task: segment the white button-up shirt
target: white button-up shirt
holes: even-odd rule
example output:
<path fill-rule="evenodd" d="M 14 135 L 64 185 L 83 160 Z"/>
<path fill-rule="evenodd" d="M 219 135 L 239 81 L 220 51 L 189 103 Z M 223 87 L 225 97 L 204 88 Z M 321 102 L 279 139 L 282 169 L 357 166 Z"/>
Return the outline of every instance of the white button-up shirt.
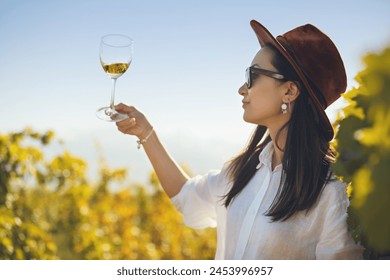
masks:
<path fill-rule="evenodd" d="M 300 211 L 285 221 L 272 222 L 270 217 L 265 215 L 276 195 L 280 183 L 282 166 L 278 165 L 273 171 L 271 167 L 273 148 L 272 141 L 260 153 L 258 169 L 248 184 L 232 201 L 227 209 L 223 204 L 225 196 L 232 186 L 226 173 L 227 164 L 219 171 L 212 171 L 203 176 L 196 176 L 188 181 L 177 195 L 171 199 L 176 208 L 183 213 L 185 225 L 195 228 L 217 227 L 217 246 L 216 259 L 357 259 L 362 258 L 363 248 L 355 244 L 347 229 L 347 209 L 349 202 L 346 193 L 346 185 L 338 180 L 330 181 L 325 187 L 317 202 L 309 212 Z"/>

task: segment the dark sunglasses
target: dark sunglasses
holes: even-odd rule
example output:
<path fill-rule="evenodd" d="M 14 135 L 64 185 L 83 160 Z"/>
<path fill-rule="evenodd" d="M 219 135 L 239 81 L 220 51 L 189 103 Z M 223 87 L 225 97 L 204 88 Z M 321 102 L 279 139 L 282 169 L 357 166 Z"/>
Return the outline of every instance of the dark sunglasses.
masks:
<path fill-rule="evenodd" d="M 253 85 L 253 81 L 259 76 L 257 75 L 263 75 L 279 80 L 283 80 L 284 78 L 284 76 L 282 74 L 272 71 L 256 67 L 252 66 L 246 69 L 246 85 L 248 89 Z"/>

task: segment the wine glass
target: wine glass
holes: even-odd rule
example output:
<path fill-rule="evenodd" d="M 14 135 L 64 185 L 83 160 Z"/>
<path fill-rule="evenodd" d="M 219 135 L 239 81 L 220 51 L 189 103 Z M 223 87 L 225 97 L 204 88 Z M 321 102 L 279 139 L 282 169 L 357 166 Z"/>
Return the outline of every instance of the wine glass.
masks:
<path fill-rule="evenodd" d="M 96 113 L 97 117 L 106 121 L 116 122 L 124 119 L 128 117 L 127 115 L 118 113 L 114 107 L 115 90 L 117 77 L 118 78 L 123 75 L 129 67 L 132 61 L 133 51 L 133 39 L 127 36 L 118 34 L 110 34 L 102 37 L 100 43 L 100 61 L 104 70 L 110 77 L 112 81 L 111 101 L 109 106 L 98 109 Z"/>

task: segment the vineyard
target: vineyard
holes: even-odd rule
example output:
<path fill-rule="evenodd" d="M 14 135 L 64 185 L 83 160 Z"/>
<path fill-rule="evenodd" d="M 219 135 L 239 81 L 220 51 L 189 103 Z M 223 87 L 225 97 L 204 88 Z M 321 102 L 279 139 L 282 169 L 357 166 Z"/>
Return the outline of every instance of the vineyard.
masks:
<path fill-rule="evenodd" d="M 114 182 L 123 182 L 127 172 L 123 169 L 112 170 L 102 162 L 99 173 L 99 180 L 95 183 L 90 182 L 86 176 L 87 162 L 66 152 L 49 160 L 44 159 L 44 149 L 55 139 L 54 132 L 49 132 L 41 134 L 27 129 L 19 133 L 12 133 L 0 136 L 0 259 L 142 259 L 213 259 L 215 251 L 215 230 L 211 229 L 196 231 L 184 226 L 180 214 L 174 209 L 169 200 L 160 187 L 153 172 L 150 176 L 150 186 L 132 186 L 124 187 L 115 192 L 110 191 L 110 184 Z M 153 185 L 153 191 L 145 191 Z"/>

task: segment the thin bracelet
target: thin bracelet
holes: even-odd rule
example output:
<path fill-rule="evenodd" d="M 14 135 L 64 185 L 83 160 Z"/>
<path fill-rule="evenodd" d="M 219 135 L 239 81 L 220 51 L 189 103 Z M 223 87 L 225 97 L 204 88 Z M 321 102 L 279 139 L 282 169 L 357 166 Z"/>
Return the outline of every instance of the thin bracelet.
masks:
<path fill-rule="evenodd" d="M 142 145 L 147 142 L 147 141 L 152 134 L 154 130 L 153 126 L 150 131 L 146 137 L 142 139 L 137 140 L 137 145 L 138 143 L 137 148 L 139 149 L 141 148 L 141 144 Z"/>

